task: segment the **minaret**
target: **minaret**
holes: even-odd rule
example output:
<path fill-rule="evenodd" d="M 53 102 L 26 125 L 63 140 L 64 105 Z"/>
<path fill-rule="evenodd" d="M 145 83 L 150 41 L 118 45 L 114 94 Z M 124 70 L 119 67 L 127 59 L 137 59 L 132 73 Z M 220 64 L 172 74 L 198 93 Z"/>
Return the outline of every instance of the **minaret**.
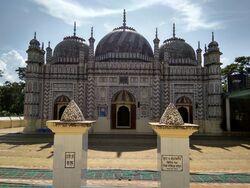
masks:
<path fill-rule="evenodd" d="M 50 46 L 50 40 L 48 43 L 48 47 L 46 49 L 46 63 L 50 63 L 52 56 L 52 48 Z"/>
<path fill-rule="evenodd" d="M 40 43 L 36 38 L 36 31 L 34 34 L 34 38 L 30 41 L 29 46 L 27 51 L 28 58 L 26 62 L 27 64 L 26 68 L 25 91 L 24 113 L 24 119 L 26 120 L 27 124 L 25 128 L 24 132 L 34 132 L 37 128 L 41 127 L 41 114 L 39 114 L 40 110 L 39 109 L 41 101 L 41 89 L 42 91 L 41 85 L 40 76 L 42 72 L 44 61 L 44 55 L 45 53 L 43 45 L 40 49 Z"/>
<path fill-rule="evenodd" d="M 91 37 L 89 39 L 89 60 L 92 61 L 94 60 L 94 44 L 95 40 L 93 36 L 93 27 L 91 27 Z"/>
<path fill-rule="evenodd" d="M 156 27 L 155 39 L 153 40 L 154 44 L 154 57 L 155 61 L 159 61 L 159 44 L 160 40 L 158 38 L 158 30 Z"/>
<path fill-rule="evenodd" d="M 219 45 L 218 44 L 214 39 L 214 32 L 212 32 L 212 40 L 209 44 L 208 46 L 208 50 L 205 52 L 204 57 L 206 60 L 204 64 L 206 68 L 208 77 L 208 118 L 211 125 L 211 126 L 215 126 L 213 128 L 214 131 L 219 131 L 220 129 L 220 124 L 222 119 L 222 115 L 221 111 L 222 109 L 221 96 L 222 92 L 221 81 L 221 68 L 220 57 L 222 54 L 219 49 Z"/>
<path fill-rule="evenodd" d="M 200 47 L 200 41 L 198 41 L 198 47 L 196 51 L 197 55 L 197 61 L 199 66 L 201 66 L 202 62 L 202 51 Z"/>

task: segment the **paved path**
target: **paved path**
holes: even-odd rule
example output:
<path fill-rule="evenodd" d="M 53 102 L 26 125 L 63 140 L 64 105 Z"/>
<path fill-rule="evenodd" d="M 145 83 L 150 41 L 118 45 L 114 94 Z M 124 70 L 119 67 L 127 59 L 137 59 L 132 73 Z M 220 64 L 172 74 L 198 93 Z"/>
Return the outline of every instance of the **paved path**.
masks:
<path fill-rule="evenodd" d="M 107 187 L 157 187 L 157 181 L 159 176 L 156 170 L 156 161 L 157 157 L 156 140 L 155 136 L 132 135 L 90 135 L 89 141 L 88 164 L 88 186 L 97 187 L 101 185 Z M 190 149 L 191 188 L 231 188 L 235 187 L 240 188 L 250 188 L 250 182 L 249 178 L 250 170 L 250 138 L 246 136 L 240 137 L 235 135 L 230 137 L 206 136 L 199 136 L 191 137 Z M 0 187 L 34 187 L 38 185 L 42 187 L 51 187 L 52 172 L 51 172 L 53 153 L 53 136 L 44 134 L 38 135 L 26 135 L 19 133 L 22 128 L 7 130 L 0 130 L 0 183 Z"/>

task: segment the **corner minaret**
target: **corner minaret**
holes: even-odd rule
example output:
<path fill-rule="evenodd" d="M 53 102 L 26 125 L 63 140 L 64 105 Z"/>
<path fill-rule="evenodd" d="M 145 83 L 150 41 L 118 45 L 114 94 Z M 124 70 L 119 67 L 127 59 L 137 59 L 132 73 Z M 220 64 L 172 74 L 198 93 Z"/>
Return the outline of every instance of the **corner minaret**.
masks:
<path fill-rule="evenodd" d="M 202 51 L 200 47 L 200 41 L 198 41 L 198 47 L 196 51 L 197 55 L 197 61 L 199 66 L 201 66 L 202 62 Z"/>
<path fill-rule="evenodd" d="M 41 99 L 41 95 L 40 95 L 42 88 L 41 79 L 40 81 L 42 70 L 43 72 L 44 59 L 44 55 L 45 53 L 43 45 L 40 49 L 40 43 L 36 38 L 36 31 L 34 34 L 34 38 L 30 41 L 29 46 L 27 51 L 28 58 L 26 62 L 27 64 L 26 69 L 26 73 L 25 77 L 26 81 L 25 91 L 24 112 L 24 118 L 27 123 L 27 126 L 26 126 L 24 131 L 29 132 L 33 132 L 38 128 L 41 126 L 41 117 L 40 111 Z"/>
<path fill-rule="evenodd" d="M 211 125 L 210 130 L 214 130 L 212 131 L 217 132 L 220 130 L 220 125 L 222 118 L 222 114 L 221 109 L 222 111 L 221 96 L 222 92 L 221 81 L 221 67 L 220 57 L 222 54 L 219 49 L 219 47 L 218 43 L 214 39 L 214 32 L 212 32 L 212 40 L 209 44 L 207 49 L 204 54 L 204 65 L 207 71 L 208 81 L 208 118 Z"/>

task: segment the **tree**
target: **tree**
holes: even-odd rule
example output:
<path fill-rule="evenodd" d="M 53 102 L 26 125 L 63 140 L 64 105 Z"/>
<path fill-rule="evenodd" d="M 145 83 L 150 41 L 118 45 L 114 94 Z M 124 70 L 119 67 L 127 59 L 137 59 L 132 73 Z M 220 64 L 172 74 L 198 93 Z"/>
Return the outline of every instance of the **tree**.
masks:
<path fill-rule="evenodd" d="M 22 115 L 23 114 L 24 100 L 24 83 L 20 82 L 19 83 L 15 82 L 12 83 L 7 81 L 3 86 L 0 86 L 0 116 L 18 115 Z"/>
<path fill-rule="evenodd" d="M 17 67 L 19 68 L 15 70 L 18 74 L 19 79 L 22 81 L 24 81 L 25 77 L 26 69 L 26 67 Z"/>
<path fill-rule="evenodd" d="M 237 57 L 235 58 L 235 62 L 231 63 L 233 64 L 228 65 L 224 68 L 222 70 L 222 74 L 225 78 L 226 77 L 230 75 L 235 72 L 241 73 L 246 72 L 249 74 L 250 74 L 250 56 L 246 57 L 248 56 L 240 56 L 242 57 Z"/>

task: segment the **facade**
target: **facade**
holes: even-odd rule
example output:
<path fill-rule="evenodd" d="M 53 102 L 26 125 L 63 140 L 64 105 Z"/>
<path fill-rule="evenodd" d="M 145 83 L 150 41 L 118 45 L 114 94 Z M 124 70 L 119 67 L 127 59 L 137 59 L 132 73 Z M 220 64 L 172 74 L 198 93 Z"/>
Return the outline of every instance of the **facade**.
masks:
<path fill-rule="evenodd" d="M 25 131 L 33 131 L 44 126 L 46 121 L 52 119 L 59 119 L 70 100 L 74 99 L 82 111 L 86 119 L 93 119 L 97 121 L 92 130 L 93 133 L 112 133 L 151 134 L 152 130 L 148 126 L 148 121 L 159 120 L 167 105 L 171 102 L 175 104 L 182 116 L 185 122 L 196 123 L 200 125 L 200 132 L 219 132 L 221 119 L 221 83 L 220 52 L 218 43 L 214 40 L 214 35 L 204 54 L 204 63 L 202 63 L 202 51 L 199 44 L 196 51 L 183 39 L 176 37 L 174 25 L 172 37 L 164 41 L 161 46 L 156 32 L 153 50 L 147 40 L 133 28 L 126 25 L 126 16 L 124 11 L 123 25 L 116 28 L 101 39 L 94 50 L 93 28 L 92 27 L 88 45 L 84 39 L 76 36 L 76 27 L 74 27 L 74 35 L 66 37 L 52 50 L 49 43 L 46 52 L 34 35 L 27 51 L 28 57 L 27 61 L 25 97 L 24 115 L 28 125 Z"/>

